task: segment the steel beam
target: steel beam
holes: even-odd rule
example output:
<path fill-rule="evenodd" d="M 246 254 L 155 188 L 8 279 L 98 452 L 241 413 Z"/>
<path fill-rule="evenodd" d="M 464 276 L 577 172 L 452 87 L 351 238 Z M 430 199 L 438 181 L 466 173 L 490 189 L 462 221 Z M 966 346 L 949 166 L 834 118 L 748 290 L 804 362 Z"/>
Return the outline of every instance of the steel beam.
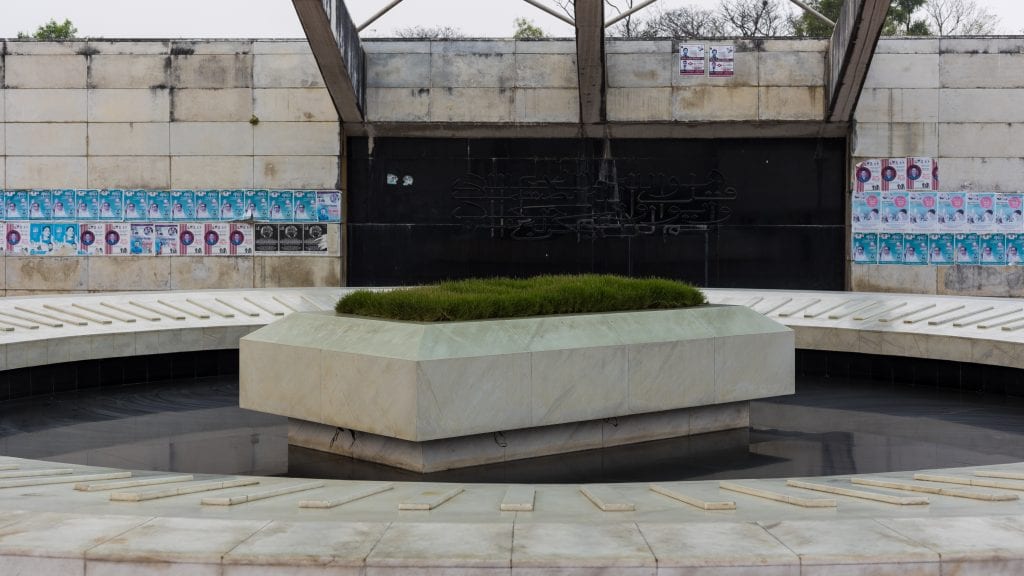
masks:
<path fill-rule="evenodd" d="M 889 0 L 846 0 L 842 8 L 831 40 L 828 54 L 826 115 L 827 120 L 833 122 L 847 122 L 852 119 L 890 6 Z"/>
<path fill-rule="evenodd" d="M 350 21 L 338 22 L 339 15 L 348 16 L 342 0 L 292 0 L 298 16 L 326 86 L 341 120 L 346 123 L 361 123 L 364 119 L 362 105 L 363 101 L 362 82 L 364 66 L 361 47 L 354 26 Z M 326 10 L 330 6 L 336 11 L 334 22 Z M 351 63 L 346 60 L 345 53 L 350 54 Z"/>
<path fill-rule="evenodd" d="M 575 21 L 580 110 L 580 120 L 583 125 L 593 125 L 603 123 L 606 118 L 605 99 L 604 7 L 604 0 L 575 0 Z"/>

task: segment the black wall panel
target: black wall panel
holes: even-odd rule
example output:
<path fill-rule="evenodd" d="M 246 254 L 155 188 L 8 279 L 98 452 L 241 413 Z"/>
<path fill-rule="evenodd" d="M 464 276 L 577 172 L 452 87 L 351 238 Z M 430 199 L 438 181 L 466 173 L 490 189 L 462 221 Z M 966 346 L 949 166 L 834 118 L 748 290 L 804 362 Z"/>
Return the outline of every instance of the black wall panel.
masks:
<path fill-rule="evenodd" d="M 824 289 L 843 289 L 845 146 L 843 139 L 585 140 L 351 138 L 349 142 L 347 237 L 349 284 L 355 286 L 411 284 L 473 276 L 600 272 L 685 279 L 703 286 Z"/>

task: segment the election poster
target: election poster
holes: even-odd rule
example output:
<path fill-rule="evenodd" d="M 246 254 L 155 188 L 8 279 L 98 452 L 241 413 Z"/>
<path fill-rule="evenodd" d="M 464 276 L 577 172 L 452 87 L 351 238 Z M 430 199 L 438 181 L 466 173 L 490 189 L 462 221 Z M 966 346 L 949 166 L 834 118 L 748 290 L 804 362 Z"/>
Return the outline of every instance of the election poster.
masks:
<path fill-rule="evenodd" d="M 147 217 L 148 221 L 155 222 L 167 221 L 171 220 L 171 203 L 170 192 L 165 190 L 149 190 L 146 194 Z"/>
<path fill-rule="evenodd" d="M 909 227 L 910 219 L 908 201 L 908 196 L 906 192 L 893 192 L 882 192 L 881 199 L 881 210 L 882 216 L 881 223 L 882 229 L 895 231 L 898 230 L 904 230 Z"/>
<path fill-rule="evenodd" d="M 959 233 L 954 235 L 955 239 L 955 256 L 954 260 L 956 264 L 978 264 L 980 261 L 980 239 L 978 234 L 974 233 Z"/>
<path fill-rule="evenodd" d="M 181 223 L 179 227 L 179 255 L 194 256 L 204 256 L 206 251 L 204 244 L 205 224 L 193 222 Z"/>
<path fill-rule="evenodd" d="M 327 253 L 327 242 L 328 236 L 326 224 L 302 224 L 303 252 L 310 252 Z"/>
<path fill-rule="evenodd" d="M 224 190 L 220 192 L 220 220 L 229 221 L 244 218 L 244 205 L 245 199 L 243 190 Z"/>
<path fill-rule="evenodd" d="M 881 221 L 881 192 L 853 192 L 852 209 L 852 226 L 854 231 L 869 231 L 876 230 L 880 227 Z"/>
<path fill-rule="evenodd" d="M 30 247 L 29 254 L 46 256 L 53 255 L 72 256 L 78 254 L 78 224 L 62 222 L 31 222 L 29 231 Z"/>
<path fill-rule="evenodd" d="M 939 217 L 939 229 L 943 232 L 951 232 L 964 231 L 967 225 L 966 208 L 966 193 L 962 192 L 941 192 L 937 194 L 937 205 Z"/>
<path fill-rule="evenodd" d="M 264 221 L 269 219 L 269 192 L 266 190 L 244 190 L 245 209 L 243 219 L 258 221 Z"/>
<path fill-rule="evenodd" d="M 76 218 L 75 207 L 76 195 L 75 190 L 51 190 L 51 217 L 55 220 L 64 220 Z"/>
<path fill-rule="evenodd" d="M 254 233 L 255 239 L 255 244 L 254 248 L 256 253 L 274 253 L 278 252 L 278 225 L 274 224 L 256 224 Z"/>
<path fill-rule="evenodd" d="M 1017 193 L 1006 193 L 996 195 L 995 200 L 995 221 L 997 230 L 1005 232 L 1024 233 L 1024 217 L 1022 217 L 1022 203 L 1024 203 L 1024 195 Z"/>
<path fill-rule="evenodd" d="M 30 232 L 31 224 L 26 221 L 19 221 L 15 222 L 7 222 L 6 227 L 5 242 L 6 254 L 10 256 L 25 256 L 30 255 L 31 251 Z"/>
<path fill-rule="evenodd" d="M 882 160 L 882 191 L 906 191 L 906 167 L 907 163 L 906 158 L 894 158 Z"/>
<path fill-rule="evenodd" d="M 705 76 L 706 68 L 706 50 L 704 44 L 679 44 L 679 71 L 681 76 Z"/>
<path fill-rule="evenodd" d="M 29 220 L 29 196 L 27 190 L 10 190 L 5 192 L 5 216 L 7 220 Z"/>
<path fill-rule="evenodd" d="M 317 208 L 318 220 L 321 222 L 341 222 L 341 193 L 338 191 L 321 191 L 317 193 Z"/>
<path fill-rule="evenodd" d="M 203 242 L 206 256 L 226 256 L 230 254 L 230 249 L 228 236 L 230 232 L 230 223 L 208 223 L 204 225 L 204 231 Z"/>
<path fill-rule="evenodd" d="M 171 219 L 177 222 L 188 221 L 196 220 L 195 209 L 195 193 L 191 190 L 170 190 Z"/>
<path fill-rule="evenodd" d="M 294 197 L 292 191 L 268 191 L 269 215 L 269 221 L 289 221 L 293 220 L 294 204 Z"/>
<path fill-rule="evenodd" d="M 987 232 L 994 231 L 996 227 L 995 210 L 995 195 L 990 193 L 980 193 L 970 192 L 966 194 L 966 200 L 965 204 L 966 208 L 967 228 L 973 232 Z"/>
<path fill-rule="evenodd" d="M 879 264 L 897 264 L 902 262 L 904 249 L 903 244 L 903 234 L 895 233 L 880 233 L 878 236 L 878 253 L 877 260 Z"/>
<path fill-rule="evenodd" d="M 907 190 L 912 191 L 936 191 L 932 184 L 932 178 L 933 160 L 929 157 L 911 157 L 907 159 L 906 174 Z"/>
<path fill-rule="evenodd" d="M 144 222 L 146 223 L 135 223 L 131 224 L 130 232 L 131 238 L 131 255 L 135 256 L 155 254 L 156 232 L 154 223 Z"/>
<path fill-rule="evenodd" d="M 131 222 L 143 222 L 148 221 L 147 208 L 147 192 L 144 190 L 125 190 L 123 193 L 123 209 L 124 221 Z"/>
<path fill-rule="evenodd" d="M 711 45 L 709 49 L 708 65 L 709 77 L 733 77 L 735 68 L 734 67 L 735 47 L 732 45 L 718 44 L 720 45 Z"/>
<path fill-rule="evenodd" d="M 104 244 L 105 254 L 113 256 L 126 256 L 131 254 L 131 223 L 126 223 L 116 222 L 116 223 L 105 223 Z"/>
<path fill-rule="evenodd" d="M 253 225 L 246 223 L 231 223 L 230 230 L 228 238 L 229 250 L 230 255 L 238 255 L 249 256 L 254 254 L 255 250 L 255 242 L 253 236 Z"/>
<path fill-rule="evenodd" d="M 99 190 L 78 190 L 75 192 L 76 204 L 76 218 L 80 220 L 95 220 L 99 218 Z"/>
<path fill-rule="evenodd" d="M 83 222 L 79 224 L 79 255 L 88 256 L 100 256 L 105 254 L 104 239 L 107 224 L 99 222 Z"/>
<path fill-rule="evenodd" d="M 904 249 L 902 263 L 906 265 L 928 265 L 929 234 L 905 234 L 903 238 Z"/>
<path fill-rule="evenodd" d="M 180 254 L 180 246 L 179 229 L 182 224 L 178 223 L 155 223 L 155 235 L 154 254 L 161 256 L 176 256 Z"/>
<path fill-rule="evenodd" d="M 97 195 L 98 197 L 98 219 L 105 221 L 122 221 L 124 216 L 123 207 L 124 191 L 120 190 L 100 190 Z"/>
<path fill-rule="evenodd" d="M 286 253 L 299 253 L 303 252 L 302 224 L 278 224 L 278 251 Z"/>
<path fill-rule="evenodd" d="M 221 216 L 220 207 L 220 201 L 221 195 L 219 190 L 197 190 L 193 192 L 195 209 L 194 214 L 195 220 L 200 221 L 218 220 Z"/>
<path fill-rule="evenodd" d="M 1021 265 L 1024 260 L 1024 233 L 1012 233 L 1005 235 L 1005 243 L 1006 261 L 1007 265 Z"/>
<path fill-rule="evenodd" d="M 908 202 L 908 208 L 910 216 L 910 229 L 914 231 L 925 232 L 929 232 L 938 231 L 937 199 L 935 192 L 910 192 L 907 194 Z"/>
<path fill-rule="evenodd" d="M 51 202 L 52 198 L 50 190 L 30 190 L 28 193 L 29 215 L 29 220 L 47 220 L 51 218 L 52 210 Z"/>
<path fill-rule="evenodd" d="M 855 263 L 862 264 L 875 264 L 877 261 L 877 253 L 878 235 L 875 233 L 854 233 L 852 239 L 852 258 Z"/>
<path fill-rule="evenodd" d="M 309 221 L 315 221 L 318 219 L 317 212 L 317 193 L 314 191 L 293 191 L 293 219 L 298 222 Z"/>
<path fill-rule="evenodd" d="M 1005 234 L 981 234 L 979 239 L 980 245 L 980 264 L 985 265 L 1006 265 L 1005 238 Z"/>
<path fill-rule="evenodd" d="M 881 182 L 881 160 L 875 159 L 866 160 L 858 164 L 855 169 L 855 183 L 854 190 L 857 192 L 864 192 L 881 191 L 882 187 Z"/>
<path fill-rule="evenodd" d="M 954 245 L 955 241 L 953 235 L 948 233 L 929 234 L 929 264 L 936 265 L 949 265 L 953 264 L 954 258 Z"/>

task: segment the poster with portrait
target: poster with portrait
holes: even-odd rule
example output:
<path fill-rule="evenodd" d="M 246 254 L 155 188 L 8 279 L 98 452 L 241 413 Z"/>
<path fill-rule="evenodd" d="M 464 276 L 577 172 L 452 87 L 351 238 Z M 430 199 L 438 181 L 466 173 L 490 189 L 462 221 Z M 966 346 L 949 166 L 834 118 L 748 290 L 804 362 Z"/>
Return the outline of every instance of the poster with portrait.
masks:
<path fill-rule="evenodd" d="M 996 229 L 1003 232 L 1024 233 L 1024 217 L 1022 217 L 1022 210 L 1024 202 L 1024 195 L 1017 193 L 1002 193 L 995 196 L 995 211 Z"/>
<path fill-rule="evenodd" d="M 725 77 L 733 77 L 735 68 L 735 45 L 714 44 L 709 47 L 708 58 L 708 73 L 710 77 L 718 78 Z"/>
<path fill-rule="evenodd" d="M 990 232 L 996 230 L 995 205 L 995 194 L 991 193 L 980 193 L 970 192 L 966 194 L 966 207 L 967 229 L 973 232 Z"/>
<path fill-rule="evenodd" d="M 323 222 L 341 222 L 341 191 L 321 191 L 317 193 L 317 207 L 318 221 Z"/>
<path fill-rule="evenodd" d="M 99 216 L 99 190 L 75 190 L 75 217 L 79 220 L 96 220 Z"/>
<path fill-rule="evenodd" d="M 52 212 L 52 196 L 50 190 L 31 190 L 28 192 L 29 216 L 29 220 L 50 220 Z"/>
<path fill-rule="evenodd" d="M 292 191 L 273 190 L 268 192 L 269 216 L 269 221 L 289 221 L 293 220 L 294 204 L 294 196 Z"/>
<path fill-rule="evenodd" d="M 903 234 L 897 233 L 888 233 L 884 232 L 878 234 L 878 253 L 877 260 L 878 264 L 901 264 L 904 252 L 903 239 Z"/>
<path fill-rule="evenodd" d="M 854 173 L 854 191 L 859 192 L 866 192 L 881 191 L 881 160 L 875 159 L 870 159 L 859 163 L 856 167 Z"/>
<path fill-rule="evenodd" d="M 979 262 L 983 265 L 1006 265 L 1007 261 L 1006 256 L 1005 243 L 1006 245 L 1005 235 L 997 233 L 991 234 L 979 234 L 980 252 Z"/>
<path fill-rule="evenodd" d="M 254 247 L 256 253 L 276 253 L 278 250 L 278 225 L 274 224 L 256 224 L 254 232 Z"/>
<path fill-rule="evenodd" d="M 317 193 L 314 191 L 293 191 L 293 217 L 294 221 L 302 222 L 307 221 L 318 221 L 317 210 Z"/>
<path fill-rule="evenodd" d="M 979 264 L 980 260 L 980 238 L 978 234 L 974 233 L 958 233 L 954 235 L 955 241 L 955 251 L 954 262 L 959 265 Z"/>
<path fill-rule="evenodd" d="M 205 255 L 205 247 L 203 242 L 205 231 L 205 224 L 194 222 L 186 222 L 179 225 L 178 251 L 179 255 L 192 256 L 201 256 Z"/>
<path fill-rule="evenodd" d="M 193 192 L 195 209 L 194 210 L 194 219 L 198 221 L 215 221 L 220 219 L 220 202 L 221 194 L 219 190 L 197 190 Z"/>
<path fill-rule="evenodd" d="M 123 205 L 124 194 L 124 190 L 100 190 L 97 195 L 98 199 L 98 218 L 103 221 L 121 221 L 124 217 Z"/>
<path fill-rule="evenodd" d="M 705 76 L 706 70 L 706 49 L 704 44 L 679 44 L 679 71 L 681 76 Z"/>
<path fill-rule="evenodd" d="M 936 189 L 932 185 L 932 178 L 933 160 L 929 157 L 909 157 L 906 162 L 906 182 L 908 191 L 933 191 Z"/>
<path fill-rule="evenodd" d="M 30 255 L 31 251 L 30 232 L 31 224 L 26 221 L 17 221 L 13 222 L 7 222 L 6 226 L 5 243 L 5 251 L 8 256 L 25 256 Z"/>
<path fill-rule="evenodd" d="M 852 205 L 852 225 L 853 231 L 868 231 L 877 230 L 881 224 L 881 192 L 853 192 Z"/>
<path fill-rule="evenodd" d="M 877 260 L 878 233 L 854 233 L 852 237 L 852 259 L 854 263 L 861 264 L 875 264 Z"/>
<path fill-rule="evenodd" d="M 897 231 L 908 229 L 910 223 L 909 206 L 909 200 L 906 192 L 882 192 L 881 197 L 881 227 L 884 230 Z"/>
<path fill-rule="evenodd" d="M 318 253 L 327 254 L 327 245 L 328 235 L 327 224 L 302 224 L 303 251 L 309 253 Z"/>
<path fill-rule="evenodd" d="M 939 229 L 943 232 L 952 232 L 963 231 L 967 228 L 966 205 L 966 193 L 962 192 L 941 192 L 937 194 L 937 206 L 939 218 Z"/>
<path fill-rule="evenodd" d="M 172 190 L 170 193 L 171 214 L 170 215 L 172 220 L 178 222 L 191 221 L 195 220 L 195 193 L 191 190 Z"/>
<path fill-rule="evenodd" d="M 947 233 L 929 234 L 929 264 L 936 265 L 951 265 L 954 261 L 954 248 L 955 240 L 953 234 Z"/>
<path fill-rule="evenodd" d="M 255 249 L 254 230 L 252 224 L 246 223 L 231 223 L 228 239 L 230 255 L 249 256 L 254 255 Z"/>
<path fill-rule="evenodd" d="M 76 222 L 53 222 L 53 228 L 54 244 L 50 255 L 59 256 L 77 256 L 80 250 L 80 225 Z"/>
<path fill-rule="evenodd" d="M 917 233 L 919 234 L 905 234 L 903 238 L 903 243 L 904 249 L 902 261 L 904 265 L 928 265 L 929 234 Z"/>
<path fill-rule="evenodd" d="M 171 214 L 172 210 L 171 203 L 170 191 L 164 190 L 151 190 L 146 192 L 146 209 L 148 221 L 154 222 L 171 221 Z"/>
<path fill-rule="evenodd" d="M 158 256 L 176 256 L 180 254 L 180 245 L 179 228 L 183 225 L 180 223 L 155 223 L 155 233 L 154 254 Z"/>
<path fill-rule="evenodd" d="M 147 256 L 155 254 L 156 232 L 155 227 L 155 223 L 144 222 L 132 223 L 130 229 L 131 255 L 136 256 Z"/>
<path fill-rule="evenodd" d="M 1005 235 L 1006 265 L 1017 266 L 1024 264 L 1024 233 L 1010 233 Z"/>
<path fill-rule="evenodd" d="M 144 190 L 123 190 L 123 209 L 124 221 L 129 222 L 143 222 L 148 221 L 147 202 L 147 192 Z"/>
<path fill-rule="evenodd" d="M 30 248 L 29 252 L 31 255 L 44 256 L 54 255 L 71 256 L 78 254 L 78 224 L 74 223 L 46 221 L 48 222 L 31 222 L 29 232 Z"/>
<path fill-rule="evenodd" d="M 303 239 L 302 224 L 292 223 L 278 225 L 278 251 L 284 253 L 299 253 L 303 252 Z"/>
<path fill-rule="evenodd" d="M 908 204 L 908 208 L 910 216 L 910 230 L 927 233 L 930 232 L 938 231 L 937 198 L 935 192 L 907 192 Z"/>
<path fill-rule="evenodd" d="M 106 231 L 106 224 L 99 222 L 81 222 L 79 225 L 79 255 L 88 256 L 101 256 L 105 254 L 104 239 Z"/>
<path fill-rule="evenodd" d="M 269 219 L 269 190 L 248 190 L 244 191 L 245 209 L 242 219 L 258 221 L 265 221 Z"/>
<path fill-rule="evenodd" d="M 907 186 L 906 181 L 906 170 L 907 162 L 906 158 L 893 158 L 880 161 L 882 162 L 882 191 L 905 191 Z"/>
<path fill-rule="evenodd" d="M 66 220 L 76 218 L 76 195 L 75 190 L 51 190 L 51 217 L 55 220 Z"/>
<path fill-rule="evenodd" d="M 230 223 L 223 222 L 221 223 L 208 223 L 204 225 L 203 243 L 206 256 L 225 256 L 230 255 L 229 235 L 230 233 Z"/>
<path fill-rule="evenodd" d="M 220 193 L 220 220 L 227 221 L 243 219 L 245 198 L 243 190 L 222 190 Z"/>
<path fill-rule="evenodd" d="M 111 223 L 105 223 L 105 229 L 103 237 L 103 242 L 105 254 L 109 256 L 126 256 L 131 255 L 131 224 L 123 222 L 113 222 Z"/>
<path fill-rule="evenodd" d="M 29 220 L 29 196 L 27 190 L 9 190 L 5 192 L 5 218 L 8 220 Z"/>

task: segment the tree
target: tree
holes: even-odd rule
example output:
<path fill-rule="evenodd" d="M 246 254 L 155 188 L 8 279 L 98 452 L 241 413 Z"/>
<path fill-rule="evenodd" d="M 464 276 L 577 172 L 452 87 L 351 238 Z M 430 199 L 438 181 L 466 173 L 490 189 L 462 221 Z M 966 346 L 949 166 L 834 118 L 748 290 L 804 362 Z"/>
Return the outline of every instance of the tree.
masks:
<path fill-rule="evenodd" d="M 397 38 L 416 39 L 445 40 L 464 38 L 466 36 L 459 28 L 450 26 L 424 26 L 418 25 L 397 29 L 394 33 Z"/>
<path fill-rule="evenodd" d="M 645 38 L 705 38 L 728 35 L 722 18 L 712 10 L 689 7 L 681 7 L 672 9 L 656 11 L 651 17 L 638 22 L 636 26 L 636 37 Z"/>
<path fill-rule="evenodd" d="M 938 36 L 961 35 L 988 35 L 994 33 L 1000 19 L 986 8 L 980 6 L 973 0 L 927 0 L 923 10 L 934 31 Z"/>
<path fill-rule="evenodd" d="M 923 9 L 927 14 L 927 5 L 938 0 L 892 0 L 882 34 L 886 36 L 925 36 L 933 34 L 927 20 L 918 16 Z M 809 13 L 805 12 L 792 20 L 794 34 L 798 36 L 822 37 L 831 36 L 832 28 Z M 807 4 L 835 22 L 838 18 L 843 4 L 842 0 L 809 0 Z M 939 0 L 947 3 L 953 1 L 973 3 L 973 0 Z"/>
<path fill-rule="evenodd" d="M 804 37 L 830 37 L 833 32 L 833 26 L 829 25 L 808 12 L 801 10 L 799 15 L 792 20 L 793 31 L 795 36 Z M 838 19 L 843 0 L 812 0 L 806 3 L 834 22 Z"/>
<path fill-rule="evenodd" d="M 514 31 L 513 38 L 517 40 L 540 39 L 545 37 L 543 30 L 539 27 L 534 25 L 532 21 L 525 18 L 516 18 L 514 21 L 515 30 Z"/>
<path fill-rule="evenodd" d="M 65 19 L 63 23 L 58 23 L 53 18 L 45 24 L 38 27 L 34 34 L 28 34 L 20 31 L 17 36 L 20 39 L 25 39 L 32 38 L 38 40 L 54 41 L 69 40 L 75 38 L 78 31 L 70 19 Z"/>
<path fill-rule="evenodd" d="M 927 21 L 921 18 L 915 18 L 915 14 L 928 0 L 892 0 L 886 22 L 883 28 L 883 36 L 926 36 L 931 34 Z"/>
<path fill-rule="evenodd" d="M 785 35 L 790 32 L 790 22 L 780 3 L 776 0 L 722 0 L 718 11 L 728 33 L 746 37 L 757 37 Z"/>

